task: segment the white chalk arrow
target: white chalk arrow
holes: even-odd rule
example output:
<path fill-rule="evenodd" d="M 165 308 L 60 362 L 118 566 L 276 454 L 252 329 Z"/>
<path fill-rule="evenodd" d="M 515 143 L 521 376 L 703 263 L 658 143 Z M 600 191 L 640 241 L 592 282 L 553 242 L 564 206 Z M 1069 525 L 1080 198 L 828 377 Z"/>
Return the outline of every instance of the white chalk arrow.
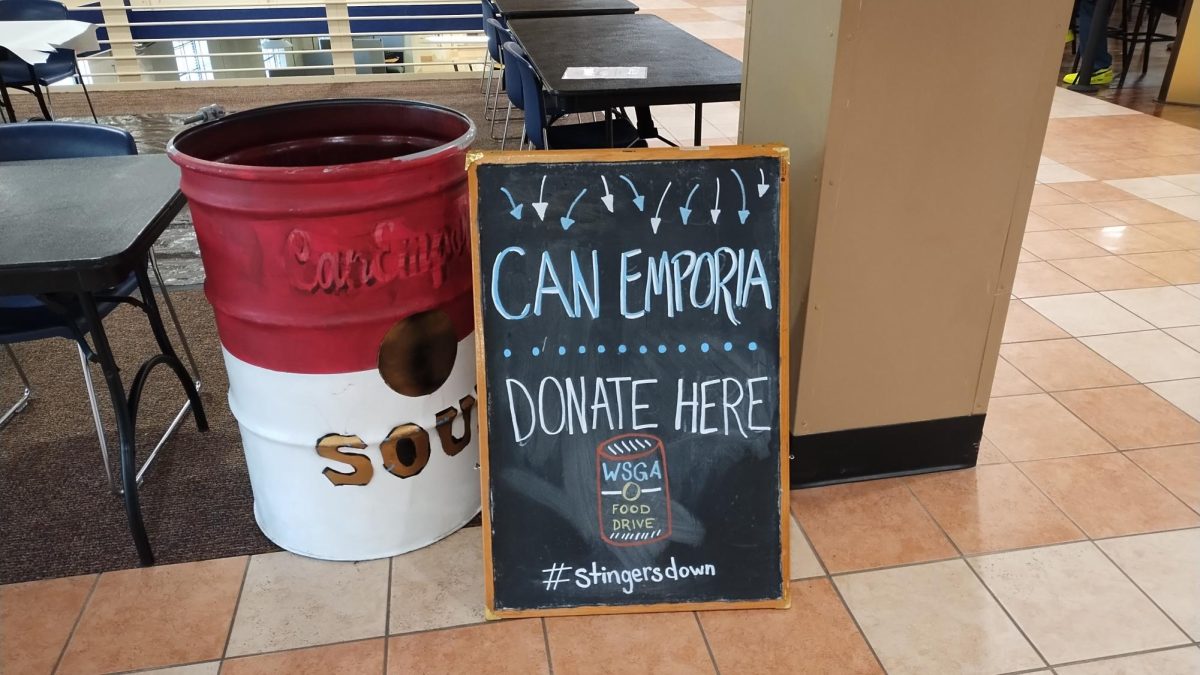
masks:
<path fill-rule="evenodd" d="M 745 223 L 750 213 L 746 208 L 746 193 L 744 183 L 739 173 L 735 169 L 730 169 L 737 181 L 741 191 L 742 201 L 742 208 L 737 212 L 741 223 Z"/>
<path fill-rule="evenodd" d="M 765 175 L 764 170 L 760 167 L 760 182 L 757 187 L 758 196 L 761 197 L 768 191 L 769 187 L 765 182 Z"/>
<path fill-rule="evenodd" d="M 623 175 L 619 175 L 619 178 L 626 182 L 634 193 L 633 202 L 639 211 L 644 211 L 644 195 L 639 194 L 634 184 L 630 179 Z"/>
<path fill-rule="evenodd" d="M 586 194 L 587 190 L 585 187 L 581 191 L 571 203 L 567 211 L 566 215 L 560 218 L 560 223 L 564 231 L 569 229 L 575 221 L 570 217 L 574 207 L 582 198 Z"/>
<path fill-rule="evenodd" d="M 661 223 L 660 213 L 665 197 L 673 182 L 668 182 L 660 198 L 654 217 L 650 219 L 653 233 L 656 234 Z"/>
<path fill-rule="evenodd" d="M 500 189 L 510 202 L 511 208 L 510 213 L 515 219 L 520 220 L 521 218 L 523 208 L 523 204 L 517 204 L 508 189 L 502 186 Z"/>
<path fill-rule="evenodd" d="M 690 207 L 690 201 L 700 185 L 696 184 L 690 191 L 685 201 L 685 205 L 679 208 L 679 210 L 683 224 L 686 225 L 691 212 Z"/>
<path fill-rule="evenodd" d="M 538 215 L 540 220 L 544 221 L 545 214 L 548 207 L 548 203 L 544 201 L 544 188 L 546 180 L 546 175 L 543 176 L 539 193 L 539 201 L 531 204 Z"/>
<path fill-rule="evenodd" d="M 720 214 L 719 204 L 720 190 L 720 181 L 718 177 L 716 180 L 716 197 L 714 201 L 714 207 L 710 211 L 710 212 L 714 226 L 717 222 Z"/>
<path fill-rule="evenodd" d="M 614 209 L 614 197 L 609 190 L 609 188 L 606 179 L 603 175 L 602 180 L 604 187 L 605 195 L 601 197 L 601 200 L 604 204 L 609 212 L 612 213 Z"/>

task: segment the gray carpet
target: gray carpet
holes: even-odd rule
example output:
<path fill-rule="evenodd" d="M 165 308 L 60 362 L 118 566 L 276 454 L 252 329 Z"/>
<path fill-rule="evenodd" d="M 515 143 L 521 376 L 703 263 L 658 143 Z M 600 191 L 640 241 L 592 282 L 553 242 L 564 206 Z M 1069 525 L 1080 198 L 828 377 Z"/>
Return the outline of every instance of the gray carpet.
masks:
<path fill-rule="evenodd" d="M 138 561 L 128 531 L 120 498 L 108 492 L 74 345 L 64 339 L 17 345 L 16 350 L 37 392 L 37 398 L 0 433 L 0 584 L 135 567 Z M 204 399 L 211 430 L 201 435 L 189 416 L 149 474 L 142 490 L 143 513 L 159 563 L 182 562 L 277 550 L 259 531 L 253 518 L 251 493 L 237 427 L 225 400 L 227 384 L 211 310 L 201 291 L 177 289 L 173 296 L 202 371 Z M 184 112 L 216 99 L 232 110 L 249 107 L 252 102 L 268 103 L 326 96 L 390 96 L 425 100 L 469 113 L 481 130 L 476 148 L 497 147 L 486 132 L 477 80 L 442 80 L 433 82 L 369 83 L 362 85 L 307 85 L 213 90 L 213 100 L 202 91 L 111 92 L 124 97 L 101 97 L 98 107 L 106 122 L 131 129 L 143 153 L 160 152 L 179 127 Z M 159 368 L 150 379 L 138 419 L 139 448 L 144 456 L 185 398 L 168 371 Z M 153 339 L 142 314 L 132 307 L 121 307 L 105 323 L 127 385 L 138 364 L 154 351 Z M 157 247 L 168 277 L 177 284 L 195 282 L 200 270 L 191 222 L 184 212 Z M 6 409 L 20 393 L 12 364 L 0 353 L 0 407 Z M 115 427 L 110 410 L 105 410 L 112 454 L 116 458 Z M 58 111 L 70 108 L 70 101 L 55 100 Z"/>

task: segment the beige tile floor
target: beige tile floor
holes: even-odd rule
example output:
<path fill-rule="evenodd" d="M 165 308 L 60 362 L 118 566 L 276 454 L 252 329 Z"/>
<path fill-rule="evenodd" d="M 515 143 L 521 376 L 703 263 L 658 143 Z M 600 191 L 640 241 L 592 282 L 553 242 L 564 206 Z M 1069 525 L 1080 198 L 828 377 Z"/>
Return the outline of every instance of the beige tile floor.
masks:
<path fill-rule="evenodd" d="M 1200 671 L 1200 347 L 1200 132 L 1058 89 L 1003 340 L 997 376 L 977 469 L 793 492 L 791 609 L 483 622 L 479 530 L 465 530 L 429 548 L 389 560 L 352 564 L 320 563 L 280 553 L 0 586 L 0 672 L 17 674 L 139 671 L 183 675 L 279 673 L 608 673 L 615 662 L 630 673 L 1019 673 L 1183 675 Z M 638 0 L 644 11 L 656 12 L 731 54 L 740 55 L 743 8 L 736 0 Z M 705 142 L 730 143 L 738 136 L 737 104 L 705 106 Z M 664 133 L 687 143 L 692 133 L 692 109 L 681 106 L 653 111 Z"/>

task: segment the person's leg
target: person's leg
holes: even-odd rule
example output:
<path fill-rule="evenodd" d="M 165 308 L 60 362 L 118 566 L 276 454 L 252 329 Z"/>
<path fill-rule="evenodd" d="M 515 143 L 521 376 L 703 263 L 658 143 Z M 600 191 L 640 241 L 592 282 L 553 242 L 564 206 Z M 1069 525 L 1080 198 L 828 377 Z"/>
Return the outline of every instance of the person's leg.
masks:
<path fill-rule="evenodd" d="M 1108 49 L 1107 30 L 1107 19 L 1103 23 L 1104 28 L 1097 36 L 1099 41 L 1096 47 L 1092 84 L 1106 84 L 1112 81 L 1112 57 Z M 1084 53 L 1087 47 L 1096 8 L 1096 0 L 1080 0 L 1077 21 L 1077 48 L 1080 54 Z M 1072 73 L 1064 77 L 1064 82 L 1070 84 L 1074 83 L 1077 73 Z M 1110 15 L 1113 6 L 1118 3 L 1114 0 L 1109 9 Z"/>

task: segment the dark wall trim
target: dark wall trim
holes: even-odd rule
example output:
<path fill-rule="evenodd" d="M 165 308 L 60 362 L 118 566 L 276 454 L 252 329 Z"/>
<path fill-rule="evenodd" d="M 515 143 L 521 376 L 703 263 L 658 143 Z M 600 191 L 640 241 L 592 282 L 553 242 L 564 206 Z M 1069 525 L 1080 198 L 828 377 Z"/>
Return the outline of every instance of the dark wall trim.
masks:
<path fill-rule="evenodd" d="M 976 463 L 985 415 L 975 415 L 791 437 L 791 485 L 792 489 L 838 483 L 972 467 Z"/>

